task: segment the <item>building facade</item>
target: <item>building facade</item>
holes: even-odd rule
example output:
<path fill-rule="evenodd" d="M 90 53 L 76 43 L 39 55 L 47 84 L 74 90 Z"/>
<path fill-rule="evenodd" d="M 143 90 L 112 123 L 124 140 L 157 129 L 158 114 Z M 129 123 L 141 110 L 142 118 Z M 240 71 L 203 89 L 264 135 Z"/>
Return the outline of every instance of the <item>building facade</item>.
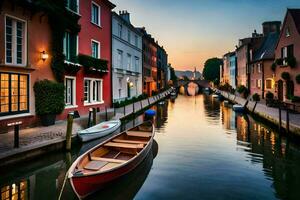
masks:
<path fill-rule="evenodd" d="M 220 81 L 221 84 L 227 84 L 225 83 L 229 84 L 230 80 L 230 58 L 231 52 L 228 53 L 223 56 L 223 65 L 221 66 Z"/>
<path fill-rule="evenodd" d="M 130 21 L 130 14 L 126 11 L 120 11 L 119 16 L 117 13 L 113 13 L 112 24 L 112 46 L 113 62 L 112 66 L 113 96 L 113 100 L 116 101 L 121 100 L 126 98 L 130 98 L 142 94 L 142 86 L 143 81 L 142 76 L 142 33 L 133 26 Z"/>
<path fill-rule="evenodd" d="M 158 41 L 157 43 L 157 90 L 159 90 L 159 91 L 165 88 L 166 88 L 167 84 L 167 80 L 168 56 L 164 48 L 158 44 Z"/>
<path fill-rule="evenodd" d="M 157 91 L 157 45 L 155 41 L 150 34 L 147 33 L 145 28 L 139 28 L 139 29 L 143 35 L 143 93 L 147 93 L 150 97 L 154 91 Z"/>
<path fill-rule="evenodd" d="M 250 75 L 251 81 L 250 94 L 252 95 L 256 93 L 260 95 L 261 98 L 265 98 L 265 94 L 268 92 L 272 92 L 274 95 L 275 89 L 275 78 L 274 80 L 275 75 L 273 70 L 272 69 L 272 64 L 274 63 L 275 51 L 275 46 L 277 42 L 279 34 L 279 32 L 274 32 L 272 33 L 268 33 L 261 47 L 254 53 L 251 64 L 251 70 Z"/>
<path fill-rule="evenodd" d="M 276 82 L 275 95 L 278 99 L 282 101 L 286 101 L 293 98 L 293 96 L 300 96 L 300 90 L 299 83 L 297 83 L 296 78 L 300 73 L 299 60 L 300 62 L 300 9 L 287 9 L 286 15 L 284 19 L 283 25 L 280 34 L 279 39 L 276 46 L 275 53 L 275 58 L 277 65 L 275 72 L 275 80 Z M 283 73 L 288 74 L 287 78 L 283 78 Z"/>
<path fill-rule="evenodd" d="M 63 52 L 65 56 L 65 63 L 74 68 L 76 66 L 80 66 L 80 68 L 76 73 L 72 70 L 66 70 L 64 82 L 65 86 L 65 101 L 66 105 L 65 110 L 59 117 L 59 119 L 65 119 L 68 113 L 77 110 L 81 116 L 88 113 L 90 108 L 101 108 L 105 106 L 111 106 L 112 101 L 112 97 L 111 64 L 112 56 L 111 52 L 112 46 L 111 42 L 112 34 L 112 29 L 111 25 L 112 17 L 111 10 L 116 6 L 107 0 L 79 0 L 67 0 L 67 11 L 79 16 L 79 25 L 82 27 L 78 33 L 66 29 L 63 41 Z M 87 65 L 92 60 L 94 66 Z"/>
<path fill-rule="evenodd" d="M 44 56 L 48 55 L 51 50 L 52 33 L 49 24 L 48 16 L 43 14 L 42 12 L 33 13 L 30 10 L 36 6 L 30 1 L 24 1 L 22 6 L 14 1 L 8 1 L 6 0 L 0 3 L 0 26 L 2 31 L 0 33 L 0 44 L 2 48 L 0 48 L 0 124 L 1 128 L 0 132 L 6 131 L 8 123 L 20 121 L 26 126 L 36 124 L 37 118 L 35 114 L 35 102 L 33 86 L 36 81 L 42 78 L 54 79 L 50 66 L 51 60 L 51 54 L 48 59 L 42 59 L 42 55 Z"/>
<path fill-rule="evenodd" d="M 229 56 L 229 66 L 230 64 L 229 71 L 229 83 L 233 89 L 235 89 L 237 85 L 236 75 L 237 73 L 237 60 L 235 52 L 232 52 Z"/>

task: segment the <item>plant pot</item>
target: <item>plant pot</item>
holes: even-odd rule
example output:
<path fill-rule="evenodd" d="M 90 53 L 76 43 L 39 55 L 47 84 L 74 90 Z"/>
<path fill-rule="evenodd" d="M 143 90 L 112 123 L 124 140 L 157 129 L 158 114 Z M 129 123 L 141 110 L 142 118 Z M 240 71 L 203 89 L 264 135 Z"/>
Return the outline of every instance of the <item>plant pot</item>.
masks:
<path fill-rule="evenodd" d="M 50 126 L 55 124 L 56 114 L 45 114 L 47 115 L 42 115 L 40 116 L 41 122 L 42 125 L 45 126 Z"/>

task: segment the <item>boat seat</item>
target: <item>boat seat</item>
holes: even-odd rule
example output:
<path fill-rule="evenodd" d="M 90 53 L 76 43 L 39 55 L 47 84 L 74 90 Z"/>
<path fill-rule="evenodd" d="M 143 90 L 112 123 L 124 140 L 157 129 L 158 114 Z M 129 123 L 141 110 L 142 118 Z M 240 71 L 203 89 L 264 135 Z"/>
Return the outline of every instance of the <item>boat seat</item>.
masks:
<path fill-rule="evenodd" d="M 127 131 L 127 135 L 129 136 L 140 137 L 145 137 L 146 138 L 151 137 L 152 134 L 148 132 L 133 131 Z"/>
<path fill-rule="evenodd" d="M 130 149 L 141 149 L 145 146 L 142 144 L 131 144 L 121 143 L 113 142 L 109 142 L 105 144 L 104 145 L 104 146 L 111 147 L 127 148 Z"/>
<path fill-rule="evenodd" d="M 147 144 L 148 142 L 149 141 L 144 141 L 130 140 L 116 139 L 114 139 L 113 142 L 125 143 L 138 144 Z"/>
<path fill-rule="evenodd" d="M 91 161 L 87 164 L 84 166 L 84 169 L 95 171 L 98 171 L 99 170 L 109 162 L 99 161 L 93 160 Z"/>
<path fill-rule="evenodd" d="M 123 163 L 127 161 L 123 160 L 110 158 L 95 157 L 92 157 L 93 162 L 94 161 L 103 162 L 109 163 L 107 162 L 114 163 Z"/>

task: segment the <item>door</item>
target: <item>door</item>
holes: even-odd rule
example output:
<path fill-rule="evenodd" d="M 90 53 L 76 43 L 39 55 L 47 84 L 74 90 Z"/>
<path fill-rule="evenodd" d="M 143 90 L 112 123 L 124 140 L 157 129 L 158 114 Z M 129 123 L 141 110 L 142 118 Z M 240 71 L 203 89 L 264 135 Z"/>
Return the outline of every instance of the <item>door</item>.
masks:
<path fill-rule="evenodd" d="M 283 101 L 283 82 L 284 81 L 280 80 L 278 82 L 278 100 Z"/>

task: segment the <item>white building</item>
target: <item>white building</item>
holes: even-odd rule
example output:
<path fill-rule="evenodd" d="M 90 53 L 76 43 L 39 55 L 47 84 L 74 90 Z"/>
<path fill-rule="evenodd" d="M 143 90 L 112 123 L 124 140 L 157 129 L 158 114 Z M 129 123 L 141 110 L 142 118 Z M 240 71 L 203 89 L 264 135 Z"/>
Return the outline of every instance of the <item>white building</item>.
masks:
<path fill-rule="evenodd" d="M 112 16 L 112 70 L 113 92 L 113 100 L 116 101 L 122 100 L 126 98 L 130 98 L 142 94 L 142 35 L 130 22 L 130 14 L 126 11 L 120 11 L 119 15 L 114 12 Z"/>

